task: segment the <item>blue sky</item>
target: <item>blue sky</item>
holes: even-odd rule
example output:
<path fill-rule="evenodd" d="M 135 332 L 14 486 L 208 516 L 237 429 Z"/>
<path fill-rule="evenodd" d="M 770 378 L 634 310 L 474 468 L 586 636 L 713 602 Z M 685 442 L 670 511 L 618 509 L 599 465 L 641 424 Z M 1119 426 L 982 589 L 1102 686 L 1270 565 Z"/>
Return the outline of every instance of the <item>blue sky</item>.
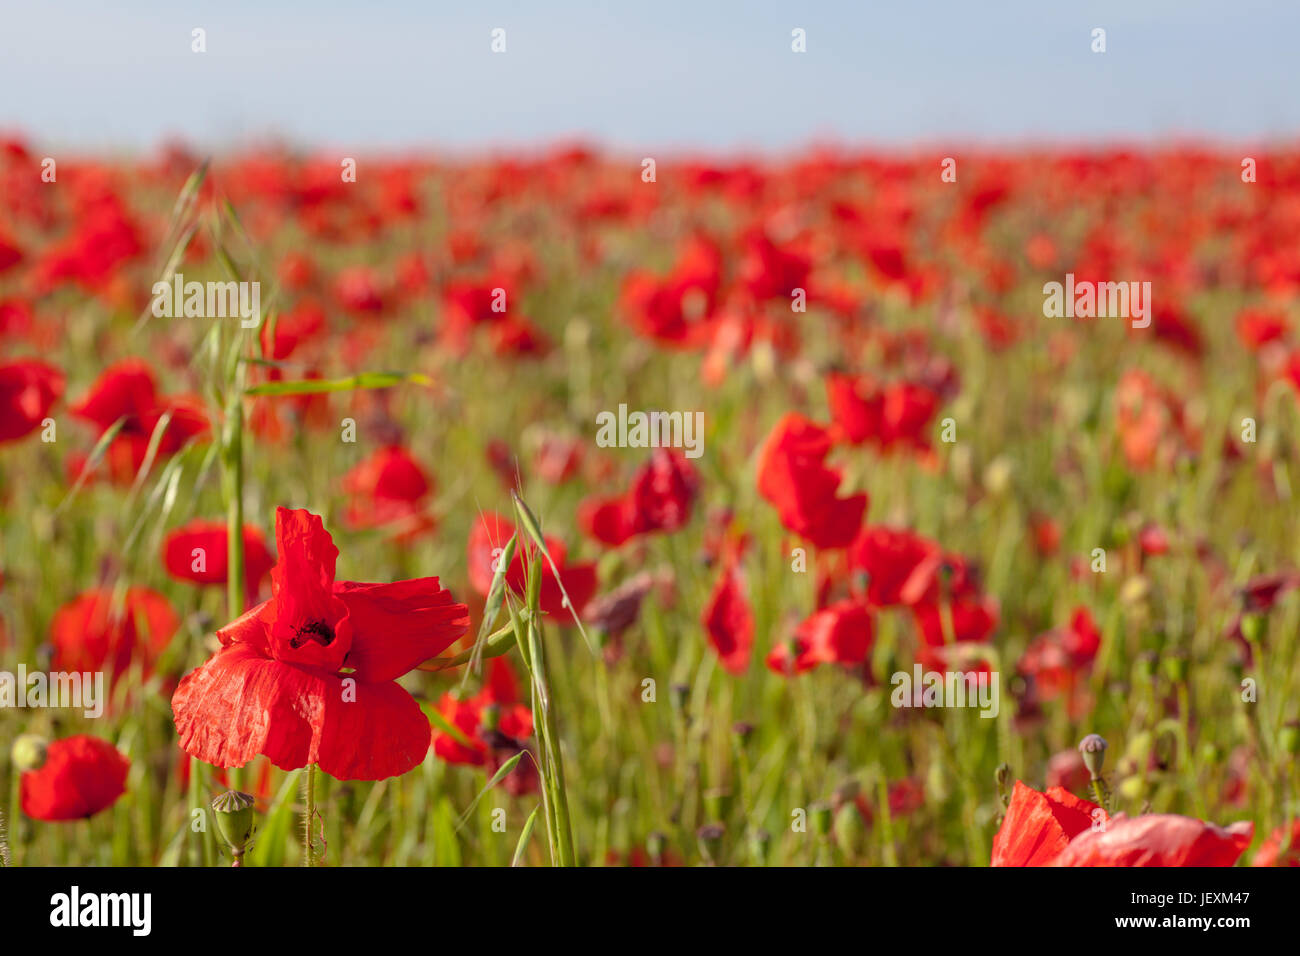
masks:
<path fill-rule="evenodd" d="M 987 0 L 887 0 L 768 2 L 648 0 L 377 3 L 141 0 L 23 4 L 11 0 L 0 19 L 0 129 L 17 129 L 50 146 L 144 148 L 176 135 L 203 147 L 229 147 L 273 136 L 306 146 L 342 146 L 356 150 L 430 146 L 470 150 L 578 138 L 622 149 L 785 150 L 816 142 L 887 145 L 919 142 L 1138 141 L 1171 136 L 1232 140 L 1294 138 L 1300 131 L 1296 59 L 1300 6 L 1295 0 Z M 490 53 L 490 30 L 506 28 L 507 53 Z M 807 30 L 807 54 L 790 52 L 792 28 Z M 1092 28 L 1107 29 L 1107 53 L 1090 52 Z M 207 30 L 207 53 L 190 52 L 192 28 Z"/>

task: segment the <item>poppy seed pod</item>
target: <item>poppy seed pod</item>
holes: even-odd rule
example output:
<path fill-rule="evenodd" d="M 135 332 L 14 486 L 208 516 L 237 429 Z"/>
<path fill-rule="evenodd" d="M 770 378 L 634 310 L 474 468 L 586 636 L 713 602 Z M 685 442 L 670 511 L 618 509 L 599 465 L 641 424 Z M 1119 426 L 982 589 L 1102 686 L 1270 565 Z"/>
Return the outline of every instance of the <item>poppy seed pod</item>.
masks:
<path fill-rule="evenodd" d="M 37 735 L 31 734 L 24 734 L 16 737 L 11 750 L 11 760 L 16 769 L 23 772 L 37 770 L 45 764 L 47 757 L 48 745 L 45 739 Z"/>
<path fill-rule="evenodd" d="M 227 791 L 214 798 L 211 804 L 219 833 L 231 848 L 235 858 L 234 866 L 239 866 L 247 844 L 252 835 L 255 799 L 252 795 L 237 791 Z"/>
<path fill-rule="evenodd" d="M 1094 779 L 1100 775 L 1104 762 L 1104 755 L 1108 745 L 1106 741 L 1099 735 L 1094 733 L 1088 735 L 1081 740 L 1078 749 L 1088 770 Z"/>

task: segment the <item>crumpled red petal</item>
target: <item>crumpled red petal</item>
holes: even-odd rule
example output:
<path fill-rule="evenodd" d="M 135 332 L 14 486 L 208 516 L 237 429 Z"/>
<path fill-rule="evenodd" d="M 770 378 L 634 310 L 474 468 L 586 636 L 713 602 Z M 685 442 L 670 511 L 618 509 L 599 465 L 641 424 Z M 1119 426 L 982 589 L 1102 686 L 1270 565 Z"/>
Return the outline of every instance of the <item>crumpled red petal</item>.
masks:
<path fill-rule="evenodd" d="M 353 669 L 353 676 L 362 684 L 391 681 L 410 671 L 421 662 L 437 656 L 466 633 L 469 627 L 468 606 L 456 602 L 450 591 L 440 587 L 437 576 L 389 583 L 336 582 L 334 592 L 347 610 L 353 633 L 351 650 L 343 665 Z"/>
<path fill-rule="evenodd" d="M 430 743 L 429 722 L 414 699 L 396 683 L 344 683 L 344 678 L 264 658 L 250 644 L 233 643 L 181 680 L 171 702 L 181 747 L 192 756 L 218 767 L 241 767 L 260 753 L 281 769 L 292 770 L 314 763 L 337 779 L 377 780 L 404 773 L 421 763 Z"/>

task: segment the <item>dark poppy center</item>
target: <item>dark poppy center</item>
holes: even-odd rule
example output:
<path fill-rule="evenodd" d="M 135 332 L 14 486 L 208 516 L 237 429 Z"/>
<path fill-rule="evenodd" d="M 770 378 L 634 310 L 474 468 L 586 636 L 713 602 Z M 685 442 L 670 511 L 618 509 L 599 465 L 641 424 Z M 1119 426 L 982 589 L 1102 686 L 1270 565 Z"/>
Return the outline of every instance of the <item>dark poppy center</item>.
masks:
<path fill-rule="evenodd" d="M 332 628 L 323 621 L 313 620 L 296 628 L 294 637 L 290 639 L 290 648 L 297 649 L 310 640 L 325 646 L 330 646 L 335 636 Z"/>

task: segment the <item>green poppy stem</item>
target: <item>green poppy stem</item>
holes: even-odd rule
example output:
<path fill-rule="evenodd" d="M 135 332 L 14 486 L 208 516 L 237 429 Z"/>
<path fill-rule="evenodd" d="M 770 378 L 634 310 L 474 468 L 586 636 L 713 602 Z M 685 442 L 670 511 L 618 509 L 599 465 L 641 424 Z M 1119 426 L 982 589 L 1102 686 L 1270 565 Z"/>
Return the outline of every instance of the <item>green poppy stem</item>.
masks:
<path fill-rule="evenodd" d="M 315 805 L 315 780 L 317 769 L 314 763 L 308 765 L 304 780 L 304 787 L 305 809 L 303 823 L 303 834 L 304 866 L 313 868 L 316 864 L 312 836 L 312 832 L 316 812 Z"/>

